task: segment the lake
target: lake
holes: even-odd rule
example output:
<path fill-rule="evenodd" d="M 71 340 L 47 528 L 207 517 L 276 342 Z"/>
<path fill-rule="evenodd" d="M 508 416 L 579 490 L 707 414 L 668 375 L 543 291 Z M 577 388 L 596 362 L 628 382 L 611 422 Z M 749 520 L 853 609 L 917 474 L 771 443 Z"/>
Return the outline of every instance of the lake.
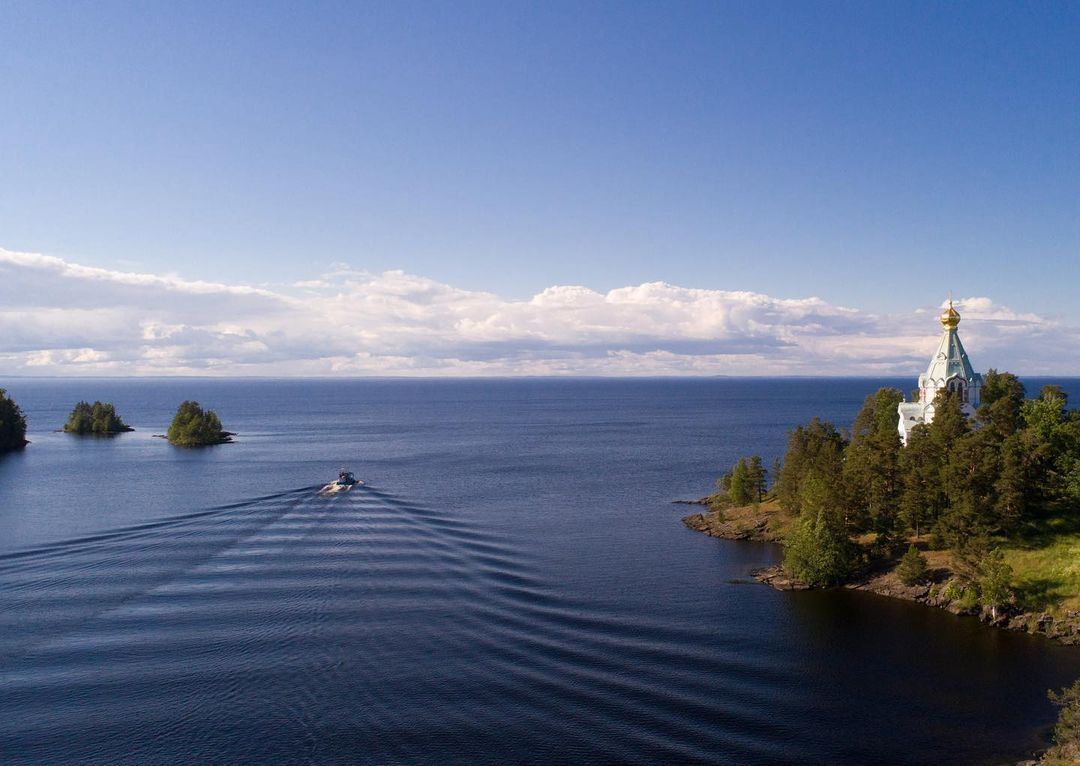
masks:
<path fill-rule="evenodd" d="M 905 602 L 845 590 L 783 593 L 748 581 L 749 570 L 778 560 L 777 546 L 714 540 L 684 528 L 679 518 L 692 510 L 671 501 L 702 496 L 737 458 L 757 451 L 771 466 L 792 427 L 816 415 L 849 426 L 864 397 L 883 384 L 910 390 L 912 379 L 391 380 L 13 379 L 1 381 L 29 416 L 31 446 L 0 458 L 0 748 L 4 764 L 288 763 L 459 764 L 557 763 L 882 764 L 1003 764 L 1026 755 L 1055 716 L 1045 692 L 1080 677 L 1080 651 Z M 215 409 L 237 442 L 200 450 L 178 450 L 159 437 L 184 398 Z M 78 399 L 111 401 L 135 431 L 106 440 L 54 433 Z M 346 466 L 367 484 L 339 497 L 319 498 L 315 492 Z M 1057 380 L 1077 397 L 1080 380 Z"/>

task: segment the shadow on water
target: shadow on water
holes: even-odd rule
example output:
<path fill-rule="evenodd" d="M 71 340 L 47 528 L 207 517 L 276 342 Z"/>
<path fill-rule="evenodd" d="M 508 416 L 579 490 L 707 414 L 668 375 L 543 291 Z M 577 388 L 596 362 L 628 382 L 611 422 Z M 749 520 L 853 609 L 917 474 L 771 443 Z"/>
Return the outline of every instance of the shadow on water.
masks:
<path fill-rule="evenodd" d="M 957 752 L 972 753 L 964 763 L 1003 764 L 1003 754 L 981 746 L 1003 707 L 1045 711 L 1041 719 L 1033 714 L 1026 739 L 1011 744 L 1018 757 L 1047 745 L 1038 734 L 1038 727 L 1054 717 L 1045 693 L 1058 686 L 1073 673 L 1080 674 L 1080 655 L 1070 647 L 1055 645 L 1041 637 L 990 628 L 970 616 L 959 616 L 906 601 L 841 589 L 790 594 L 790 607 L 798 622 L 806 687 L 830 718 L 856 727 L 860 718 L 868 717 L 886 720 L 903 716 L 903 727 L 884 727 L 876 743 L 852 741 L 838 756 L 848 763 L 871 762 L 882 749 L 901 751 L 907 746 L 922 754 L 917 762 L 953 763 Z M 861 657 L 853 663 L 822 662 L 823 656 Z M 853 705 L 850 689 L 866 689 Z M 1057 658 L 1059 666 L 1046 662 L 1048 654 Z M 866 661 L 868 647 L 876 661 Z"/>

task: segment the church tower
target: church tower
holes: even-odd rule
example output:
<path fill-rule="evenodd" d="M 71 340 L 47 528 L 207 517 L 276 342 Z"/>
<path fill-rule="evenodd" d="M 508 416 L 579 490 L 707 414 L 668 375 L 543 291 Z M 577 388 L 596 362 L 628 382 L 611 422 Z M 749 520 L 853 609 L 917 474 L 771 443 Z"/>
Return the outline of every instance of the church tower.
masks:
<path fill-rule="evenodd" d="M 982 382 L 982 376 L 975 372 L 962 345 L 957 331 L 960 315 L 950 299 L 947 309 L 940 316 L 943 332 L 938 347 L 925 373 L 919 377 L 919 395 L 917 401 L 901 403 L 898 408 L 899 419 L 898 428 L 902 442 L 906 445 L 911 430 L 918 424 L 932 422 L 934 415 L 934 400 L 937 393 L 943 389 L 958 393 L 964 414 L 972 417 L 979 405 Z"/>

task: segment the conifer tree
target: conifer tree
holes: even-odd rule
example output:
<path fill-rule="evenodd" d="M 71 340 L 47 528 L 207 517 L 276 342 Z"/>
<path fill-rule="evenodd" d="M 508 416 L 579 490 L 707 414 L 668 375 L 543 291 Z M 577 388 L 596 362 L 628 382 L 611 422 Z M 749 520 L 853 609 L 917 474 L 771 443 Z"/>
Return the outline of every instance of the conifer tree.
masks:
<path fill-rule="evenodd" d="M 903 486 L 900 501 L 900 511 L 902 522 L 916 534 L 916 538 L 937 520 L 946 506 L 947 500 L 941 480 L 941 457 L 936 451 L 927 426 L 919 423 L 909 434 L 907 447 L 900 452 L 899 464 Z"/>
<path fill-rule="evenodd" d="M 731 501 L 736 505 L 746 505 L 751 502 L 753 497 L 752 490 L 747 462 L 745 458 L 740 458 L 732 469 L 729 493 Z"/>
<path fill-rule="evenodd" d="M 1007 372 L 999 373 L 992 367 L 984 377 L 981 393 L 981 403 L 977 415 L 980 422 L 993 429 L 1002 439 L 1015 433 L 1022 425 L 1021 411 L 1026 391 L 1021 381 L 1014 375 Z"/>
<path fill-rule="evenodd" d="M 891 388 L 883 388 L 867 398 L 854 423 L 851 441 L 844 454 L 843 476 L 851 505 L 851 518 L 859 529 L 872 529 L 882 535 L 890 535 L 897 523 L 899 500 L 903 490 L 903 481 L 900 465 L 901 443 L 896 422 L 897 407 L 902 400 L 901 391 Z"/>
<path fill-rule="evenodd" d="M 838 498 L 843 496 L 842 486 L 843 454 L 846 442 L 833 424 L 814 418 L 805 426 L 798 426 L 789 436 L 788 447 L 783 462 L 776 491 L 781 507 L 792 513 L 800 513 L 802 484 L 811 471 L 832 485 L 831 491 Z"/>
<path fill-rule="evenodd" d="M 1002 440 L 999 447 L 998 474 L 993 486 L 995 496 L 994 505 L 995 526 L 1006 533 L 1015 529 L 1026 514 L 1029 502 L 1032 496 L 1030 472 L 1025 447 L 1021 436 L 1014 434 Z"/>
<path fill-rule="evenodd" d="M 824 477 L 813 471 L 805 477 L 800 490 L 801 513 L 785 541 L 785 566 L 797 579 L 812 585 L 832 585 L 841 583 L 849 578 L 854 565 L 855 551 L 837 504 L 833 488 Z"/>
<path fill-rule="evenodd" d="M 767 472 L 759 455 L 753 455 L 748 459 L 747 466 L 748 481 L 753 502 L 761 502 L 767 490 Z"/>
<path fill-rule="evenodd" d="M 907 551 L 902 558 L 897 569 L 897 574 L 902 583 L 908 586 L 912 586 L 921 583 L 926 579 L 928 572 L 927 562 L 926 558 L 914 545 L 910 545 Z"/>
<path fill-rule="evenodd" d="M 960 546 L 969 537 L 989 534 L 1000 528 L 993 513 L 996 506 L 995 484 L 1000 474 L 1000 450 L 993 435 L 986 430 L 966 434 L 955 442 L 947 458 L 942 477 L 949 505 L 938 522 L 938 531 L 951 546 Z"/>

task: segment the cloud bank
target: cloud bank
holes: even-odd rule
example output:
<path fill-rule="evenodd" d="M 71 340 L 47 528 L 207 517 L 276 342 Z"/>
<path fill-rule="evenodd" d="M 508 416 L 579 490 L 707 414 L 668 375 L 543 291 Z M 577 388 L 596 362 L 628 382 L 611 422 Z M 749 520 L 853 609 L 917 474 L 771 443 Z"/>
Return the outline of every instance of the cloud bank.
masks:
<path fill-rule="evenodd" d="M 902 315 L 883 315 L 832 305 L 815 297 L 788 299 L 749 292 L 686 288 L 657 282 L 599 292 L 580 286 L 554 286 L 522 301 L 464 289 L 398 271 L 373 274 L 344 267 L 295 284 L 267 287 L 186 280 L 174 275 L 141 274 L 83 266 L 53 256 L 0 250 L 0 375 L 499 375 L 917 375 L 925 365 L 937 338 L 936 309 L 923 307 Z M 1033 374 L 1075 374 L 1080 368 L 1080 330 L 1037 315 L 1015 311 L 982 296 L 956 301 L 964 319 L 962 335 L 976 365 Z"/>

